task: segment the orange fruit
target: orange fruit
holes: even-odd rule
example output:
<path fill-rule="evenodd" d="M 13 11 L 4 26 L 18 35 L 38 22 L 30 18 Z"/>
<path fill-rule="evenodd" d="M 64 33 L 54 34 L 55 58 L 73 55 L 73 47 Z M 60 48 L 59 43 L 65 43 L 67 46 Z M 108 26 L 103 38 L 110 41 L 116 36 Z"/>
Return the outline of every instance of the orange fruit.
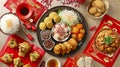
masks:
<path fill-rule="evenodd" d="M 82 29 L 83 27 L 83 25 L 79 23 L 79 24 L 76 25 L 76 26 L 78 29 Z"/>
<path fill-rule="evenodd" d="M 74 34 L 79 33 L 79 28 L 75 27 L 73 27 L 72 32 L 72 33 L 76 33 Z"/>
<path fill-rule="evenodd" d="M 83 34 L 85 33 L 85 29 L 80 29 L 80 33 L 84 33 Z"/>
<path fill-rule="evenodd" d="M 83 33 L 79 33 L 78 36 L 78 40 L 81 41 L 84 35 Z"/>

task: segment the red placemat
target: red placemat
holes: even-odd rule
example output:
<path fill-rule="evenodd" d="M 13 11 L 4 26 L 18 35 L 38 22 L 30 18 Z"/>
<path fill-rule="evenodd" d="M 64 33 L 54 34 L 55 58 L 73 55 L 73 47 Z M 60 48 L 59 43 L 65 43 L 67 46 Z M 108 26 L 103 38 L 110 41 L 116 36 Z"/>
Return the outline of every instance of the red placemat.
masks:
<path fill-rule="evenodd" d="M 24 24 L 26 23 L 31 23 L 29 22 L 31 18 L 32 20 L 32 24 L 31 25 L 35 24 L 44 12 L 46 9 L 46 7 L 44 6 L 39 2 L 35 0 L 7 0 L 7 2 L 3 5 L 8 9 L 9 9 L 11 13 L 16 13 L 16 9 L 19 4 L 23 3 L 27 3 L 31 5 L 34 12 L 32 16 L 28 19 L 26 20 L 27 19 L 21 20 L 25 23 Z M 31 24 L 29 24 L 29 25 L 30 25 Z"/>
<path fill-rule="evenodd" d="M 0 52 L 0 58 L 6 53 L 13 54 L 13 58 L 15 58 L 19 57 L 22 61 L 24 64 L 31 63 L 29 64 L 33 67 L 38 67 L 39 64 L 41 60 L 45 53 L 46 52 L 42 49 L 38 47 L 31 43 L 30 43 L 27 41 L 21 38 L 16 35 L 11 35 L 11 37 L 10 35 L 2 48 Z M 13 48 L 15 49 L 10 48 L 7 43 L 8 43 L 8 41 L 12 38 L 16 39 L 16 40 L 18 44 L 23 42 L 27 42 L 31 45 L 31 49 L 27 54 L 25 57 L 22 57 L 18 56 L 18 48 Z M 29 54 L 34 51 L 36 51 L 40 54 L 40 58 L 38 58 L 38 60 L 34 62 L 32 62 L 30 61 L 30 57 Z M 13 63 L 9 64 L 7 64 L 8 66 L 13 67 Z M 1 58 L 0 61 L 2 61 Z M 3 61 L 3 63 L 4 63 L 4 62 Z"/>
<path fill-rule="evenodd" d="M 75 60 L 74 60 L 71 58 L 67 58 L 64 64 L 63 63 L 63 67 L 77 67 Z"/>
<path fill-rule="evenodd" d="M 105 54 L 101 52 L 96 50 L 94 46 L 94 40 L 97 34 L 101 29 L 103 26 L 108 26 L 112 29 L 116 29 L 119 35 L 120 33 L 120 22 L 113 18 L 107 15 L 105 15 L 99 26 L 97 30 L 90 41 L 89 42 L 85 50 L 84 49 L 84 53 L 89 55 L 94 58 L 94 59 L 107 67 L 112 67 L 114 63 L 120 52 L 120 48 L 118 48 L 118 50 L 112 54 L 111 55 Z M 111 21 L 112 21 L 112 24 L 110 25 L 106 22 Z M 104 61 L 107 60 L 108 60 L 108 62 Z"/>

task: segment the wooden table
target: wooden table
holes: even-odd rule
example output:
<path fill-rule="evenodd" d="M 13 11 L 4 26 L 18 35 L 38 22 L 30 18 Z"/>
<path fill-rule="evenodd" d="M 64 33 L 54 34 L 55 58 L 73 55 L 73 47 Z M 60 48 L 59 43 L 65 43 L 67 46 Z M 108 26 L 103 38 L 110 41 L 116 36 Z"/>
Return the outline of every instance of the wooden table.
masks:
<path fill-rule="evenodd" d="M 110 5 L 110 6 L 109 10 L 107 14 L 118 20 L 120 20 L 120 6 L 119 8 L 120 4 L 120 0 L 108 0 Z M 79 6 L 81 7 L 77 8 L 76 9 L 81 12 L 86 19 L 87 22 L 89 26 L 89 28 L 93 26 L 94 25 L 98 26 L 101 20 L 102 19 L 97 20 L 93 19 L 94 18 L 89 17 L 86 11 L 88 2 L 90 1 L 88 0 L 83 4 Z M 82 52 L 91 38 L 95 31 L 89 31 L 88 37 L 86 41 L 78 52 Z M 1 0 L 0 3 L 0 16 L 5 13 L 10 12 L 5 8 L 3 6 L 3 4 L 7 1 L 5 0 Z M 0 32 L 0 48 L 3 46 L 8 36 L 9 35 L 5 35 Z M 34 42 L 31 42 L 40 47 L 41 47 L 39 44 L 38 39 L 37 41 L 37 36 L 35 32 L 31 32 L 31 33 L 35 40 Z M 29 41 L 25 36 L 23 32 L 21 31 L 20 31 L 16 34 L 19 36 Z M 119 56 L 114 64 L 114 66 L 112 67 L 120 67 L 119 65 L 120 61 L 120 56 Z M 45 60 L 49 58 L 50 57 L 55 57 L 53 56 L 52 56 L 47 53 L 46 53 L 42 60 Z M 92 67 L 104 67 L 104 66 L 95 61 L 94 62 L 94 66 Z M 57 0 L 54 0 L 53 4 L 52 2 L 52 7 L 59 5 L 63 5 L 57 2 L 55 1 Z M 63 64 L 65 62 L 66 58 L 60 58 L 58 59 L 62 62 L 60 63 Z M 8 67 L 6 65 L 0 62 L 0 67 Z M 70 4 L 69 6 L 71 6 Z"/>

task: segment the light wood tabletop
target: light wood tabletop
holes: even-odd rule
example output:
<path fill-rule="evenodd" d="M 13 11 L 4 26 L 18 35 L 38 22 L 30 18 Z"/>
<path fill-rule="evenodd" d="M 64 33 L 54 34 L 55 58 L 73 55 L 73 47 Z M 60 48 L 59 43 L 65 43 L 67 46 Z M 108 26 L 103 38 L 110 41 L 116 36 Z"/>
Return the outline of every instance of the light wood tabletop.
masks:
<path fill-rule="evenodd" d="M 102 19 L 97 20 L 92 18 L 89 16 L 88 15 L 86 9 L 87 11 L 87 6 L 89 2 L 89 0 L 87 0 L 85 3 L 81 4 L 79 8 L 74 8 L 76 9 L 82 13 L 82 14 L 85 18 L 88 24 L 89 28 L 93 26 L 96 26 L 96 28 L 99 24 L 101 20 Z M 120 0 L 108 0 L 109 4 L 109 8 L 110 7 L 107 14 L 116 19 L 120 21 L 120 6 L 119 8 L 120 4 Z M 93 35 L 95 31 L 89 31 L 87 39 L 79 51 L 78 50 L 79 53 L 82 52 L 87 45 L 87 44 Z M 0 0 L 0 16 L 4 14 L 4 13 L 8 13 L 10 11 L 8 10 L 4 7 L 3 8 L 3 4 L 7 1 L 5 0 Z M 0 32 L 0 48 L 2 48 L 2 46 L 3 46 L 5 42 L 8 37 L 8 35 L 6 35 Z M 34 38 L 35 39 L 33 43 L 32 41 L 32 43 L 38 46 L 38 47 L 42 47 L 39 45 L 38 39 L 37 41 L 37 36 L 36 32 L 31 32 L 30 30 L 30 32 Z M 27 39 L 22 31 L 20 31 L 16 34 L 19 36 L 31 42 L 30 40 Z M 119 65 L 120 61 L 120 57 L 119 55 L 113 66 L 114 67 L 120 67 Z M 55 57 L 51 55 L 50 55 L 46 52 L 42 60 L 44 60 L 44 61 L 50 57 Z M 96 61 L 94 61 L 94 63 L 93 67 L 105 67 Z M 52 6 L 49 8 L 56 6 L 61 5 L 63 5 L 59 3 L 55 0 L 53 0 Z M 58 58 L 61 62 L 62 66 L 64 62 L 65 62 L 66 58 Z M 8 66 L 0 62 L 0 67 L 8 67 Z M 73 7 L 72 5 L 68 5 L 68 6 L 72 6 Z M 73 54 L 71 57 L 74 56 Z M 37 24 L 36 25 L 37 27 Z"/>

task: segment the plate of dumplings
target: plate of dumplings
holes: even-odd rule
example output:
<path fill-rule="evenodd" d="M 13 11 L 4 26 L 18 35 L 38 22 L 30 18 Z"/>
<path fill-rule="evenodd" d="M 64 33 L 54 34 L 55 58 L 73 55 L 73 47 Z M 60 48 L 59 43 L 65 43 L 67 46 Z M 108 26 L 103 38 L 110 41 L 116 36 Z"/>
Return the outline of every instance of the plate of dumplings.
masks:
<path fill-rule="evenodd" d="M 37 26 L 37 37 L 40 44 L 43 49 L 48 53 L 54 56 L 63 57 L 67 57 L 71 55 L 72 55 L 78 51 L 85 41 L 87 36 L 87 31 L 88 27 L 87 23 L 85 19 L 80 12 L 73 8 L 68 6 L 57 6 L 55 7 L 54 7 L 45 12 L 41 18 L 40 19 Z"/>

